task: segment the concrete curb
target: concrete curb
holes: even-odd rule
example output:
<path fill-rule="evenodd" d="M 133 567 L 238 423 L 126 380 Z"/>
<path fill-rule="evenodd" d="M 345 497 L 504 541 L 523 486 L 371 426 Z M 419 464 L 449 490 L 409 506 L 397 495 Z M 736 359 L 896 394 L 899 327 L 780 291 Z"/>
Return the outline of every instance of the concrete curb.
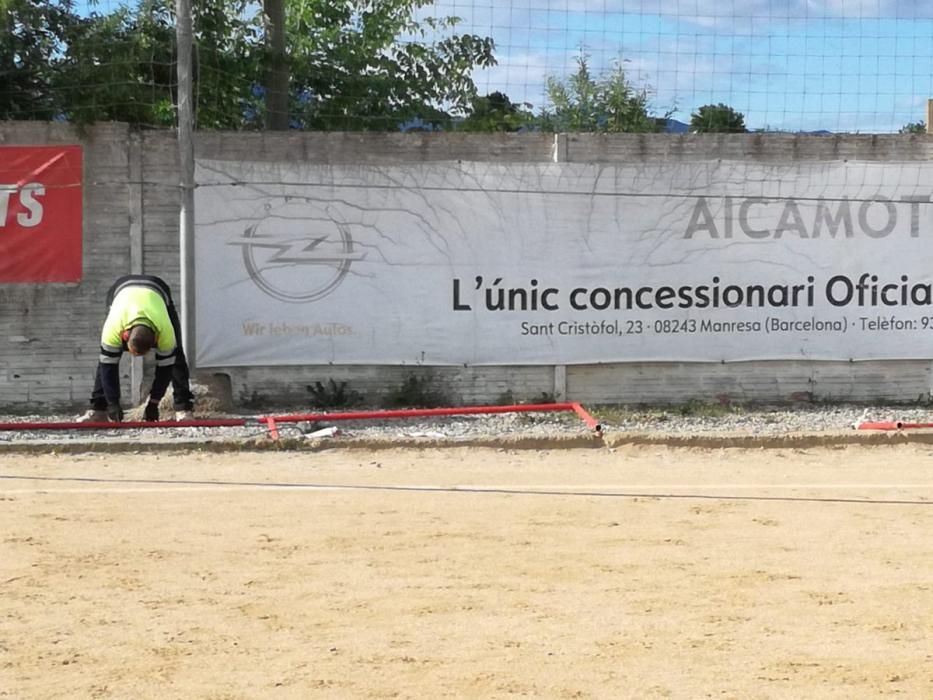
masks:
<path fill-rule="evenodd" d="M 477 448 L 509 450 L 591 449 L 648 446 L 664 446 L 672 448 L 722 449 L 727 448 L 754 449 L 778 449 L 822 447 L 869 446 L 886 446 L 908 444 L 933 444 L 933 431 L 853 431 L 821 433 L 797 433 L 776 435 L 712 434 L 611 433 L 606 435 L 530 436 L 494 436 L 460 439 L 414 438 L 343 438 L 301 439 L 289 437 L 274 441 L 266 437 L 242 439 L 226 438 L 135 440 L 112 439 L 11 441 L 0 443 L 0 454 L 144 453 L 205 451 L 209 452 L 359 450 Z"/>
<path fill-rule="evenodd" d="M 776 435 L 724 434 L 669 435 L 638 433 L 619 433 L 607 436 L 603 439 L 608 447 L 647 445 L 657 445 L 675 448 L 699 448 L 714 449 L 733 448 L 756 449 L 779 449 L 823 447 L 870 446 L 886 446 L 906 444 L 933 444 L 933 431 L 863 431 L 853 430 L 844 432 L 808 433 L 791 433 Z"/>

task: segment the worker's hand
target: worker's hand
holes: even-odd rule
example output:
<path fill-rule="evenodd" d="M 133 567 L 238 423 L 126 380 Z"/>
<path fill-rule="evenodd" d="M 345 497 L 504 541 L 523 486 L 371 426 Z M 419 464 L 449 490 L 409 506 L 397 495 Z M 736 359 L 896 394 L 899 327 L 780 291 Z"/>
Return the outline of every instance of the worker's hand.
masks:
<path fill-rule="evenodd" d="M 144 419 L 147 421 L 158 421 L 160 417 L 159 405 L 158 402 L 149 401 L 144 410 Z"/>
<path fill-rule="evenodd" d="M 108 420 L 112 422 L 122 422 L 123 420 L 124 414 L 123 410 L 119 404 L 109 404 L 107 408 L 107 412 Z"/>

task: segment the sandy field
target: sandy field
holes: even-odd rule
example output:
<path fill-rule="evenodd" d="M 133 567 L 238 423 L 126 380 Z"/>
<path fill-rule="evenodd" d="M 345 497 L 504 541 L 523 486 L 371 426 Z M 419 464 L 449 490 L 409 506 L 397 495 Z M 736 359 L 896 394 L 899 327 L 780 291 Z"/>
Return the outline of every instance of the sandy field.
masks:
<path fill-rule="evenodd" d="M 539 451 L 464 449 L 256 453 L 0 455 L 0 697 L 5 698 L 511 698 L 929 698 L 933 692 L 933 451 L 926 446 L 791 450 L 694 450 L 657 447 Z"/>

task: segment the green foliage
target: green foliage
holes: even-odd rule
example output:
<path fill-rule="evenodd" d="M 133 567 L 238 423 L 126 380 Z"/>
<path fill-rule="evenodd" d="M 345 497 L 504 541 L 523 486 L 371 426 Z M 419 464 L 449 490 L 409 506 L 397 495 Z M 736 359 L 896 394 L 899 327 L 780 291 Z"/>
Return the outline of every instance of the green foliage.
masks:
<path fill-rule="evenodd" d="M 58 106 L 54 98 L 60 69 L 63 61 L 60 51 L 67 34 L 77 21 L 71 0 L 0 0 L 0 119 L 26 119 L 51 120 L 58 114 Z"/>
<path fill-rule="evenodd" d="M 131 7 L 122 5 L 108 13 L 79 16 L 73 10 L 72 0 L 44 3 L 33 0 L 0 0 L 6 25 L 5 41 L 0 41 L 0 118 L 37 119 L 63 118 L 80 125 L 109 120 L 124 121 L 137 126 L 172 126 L 175 122 L 176 85 L 174 1 L 170 0 L 141 0 Z M 193 65 L 198 126 L 216 128 L 241 128 L 250 87 L 258 79 L 260 67 L 253 46 L 261 39 L 255 20 L 243 19 L 249 3 L 238 0 L 204 0 L 195 4 L 196 51 Z"/>
<path fill-rule="evenodd" d="M 448 123 L 451 114 L 466 115 L 476 97 L 473 69 L 495 65 L 493 39 L 455 32 L 458 17 L 415 17 L 421 9 L 431 5 L 431 0 L 305 0 L 286 3 L 292 126 L 310 129 L 397 129 L 400 123 L 417 116 L 435 123 Z M 175 123 L 176 85 L 174 0 L 141 0 L 86 17 L 75 14 L 72 0 L 0 0 L 0 118 L 52 119 L 60 116 L 79 124 L 118 119 L 139 126 L 171 126 Z M 201 0 L 194 4 L 194 86 L 197 127 L 201 128 L 246 129 L 263 128 L 265 104 L 261 86 L 273 59 L 265 44 L 262 5 L 254 0 Z"/>
<path fill-rule="evenodd" d="M 140 125 L 157 125 L 168 126 L 174 123 L 174 110 L 165 106 L 175 104 L 172 87 L 177 81 L 174 76 L 174 39 L 173 16 L 167 4 L 156 1 L 142 2 L 134 12 L 123 6 L 108 15 L 95 15 L 90 18 L 81 18 L 69 28 L 58 80 L 53 87 L 61 114 L 74 123 L 87 124 L 96 121 L 118 120 Z"/>
<path fill-rule="evenodd" d="M 925 121 L 921 121 L 917 122 L 911 122 L 900 128 L 899 133 L 902 134 L 926 134 L 927 130 Z"/>
<path fill-rule="evenodd" d="M 251 116 L 261 111 L 263 98 L 255 93 L 254 87 L 261 84 L 269 58 L 262 50 L 263 34 L 261 13 L 256 12 L 254 3 L 247 0 L 200 0 L 193 2 L 195 39 L 194 64 L 196 127 L 204 129 L 224 129 L 261 128 L 262 121 Z M 156 0 L 169 3 L 174 8 L 174 0 Z"/>
<path fill-rule="evenodd" d="M 385 399 L 385 407 L 390 408 L 428 408 L 441 407 L 449 405 L 449 401 L 445 394 L 435 388 L 435 381 L 431 375 L 421 375 L 409 374 L 400 386 L 390 392 Z"/>
<path fill-rule="evenodd" d="M 534 116 L 530 110 L 531 105 L 527 103 L 512 103 L 508 96 L 500 92 L 494 92 L 484 96 L 473 97 L 469 116 L 456 126 L 458 130 L 470 132 L 514 132 L 534 124 Z"/>
<path fill-rule="evenodd" d="M 699 133 L 743 133 L 747 131 L 744 121 L 744 115 L 725 104 L 720 103 L 701 106 L 697 111 L 691 115 L 690 127 L 691 131 Z"/>
<path fill-rule="evenodd" d="M 678 406 L 677 411 L 682 416 L 711 417 L 719 417 L 736 413 L 738 409 L 731 404 L 719 402 L 715 403 L 706 402 L 696 399 L 690 399 L 685 403 Z"/>
<path fill-rule="evenodd" d="M 587 55 L 581 52 L 577 59 L 577 71 L 566 79 L 548 77 L 546 89 L 550 107 L 542 112 L 540 120 L 543 130 L 559 132 L 655 132 L 659 130 L 659 120 L 649 115 L 648 110 L 649 103 L 647 89 L 637 89 L 628 80 L 620 63 L 608 75 L 598 78 L 591 75 Z"/>
<path fill-rule="evenodd" d="M 417 117 L 433 122 L 445 121 L 448 114 L 466 114 L 477 92 L 471 75 L 475 68 L 495 65 L 493 39 L 452 32 L 461 20 L 456 17 L 427 17 L 419 21 L 414 18 L 417 11 L 432 4 L 431 0 L 385 0 L 375 3 L 370 0 L 306 0 L 301 3 L 288 3 L 286 22 L 289 35 L 293 94 L 298 98 L 296 118 L 303 127 L 328 130 L 395 130 L 400 122 Z"/>
<path fill-rule="evenodd" d="M 326 384 L 319 381 L 306 387 L 311 395 L 311 404 L 315 409 L 334 408 L 353 406 L 362 403 L 362 397 L 358 392 L 348 389 L 348 382 L 344 381 L 339 383 L 330 378 Z"/>

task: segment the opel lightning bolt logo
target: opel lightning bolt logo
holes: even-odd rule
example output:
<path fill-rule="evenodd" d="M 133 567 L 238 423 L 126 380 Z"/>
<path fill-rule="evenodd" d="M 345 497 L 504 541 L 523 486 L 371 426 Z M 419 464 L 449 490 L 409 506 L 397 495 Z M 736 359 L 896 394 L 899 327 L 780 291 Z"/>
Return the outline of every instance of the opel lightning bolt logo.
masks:
<path fill-rule="evenodd" d="M 281 211 L 274 215 L 245 229 L 241 238 L 229 242 L 228 245 L 241 246 L 243 262 L 250 277 L 257 286 L 270 296 L 288 303 L 305 303 L 319 300 L 334 291 L 347 275 L 353 262 L 365 259 L 365 253 L 354 252 L 354 243 L 347 225 L 329 219 L 325 220 L 283 216 Z"/>

